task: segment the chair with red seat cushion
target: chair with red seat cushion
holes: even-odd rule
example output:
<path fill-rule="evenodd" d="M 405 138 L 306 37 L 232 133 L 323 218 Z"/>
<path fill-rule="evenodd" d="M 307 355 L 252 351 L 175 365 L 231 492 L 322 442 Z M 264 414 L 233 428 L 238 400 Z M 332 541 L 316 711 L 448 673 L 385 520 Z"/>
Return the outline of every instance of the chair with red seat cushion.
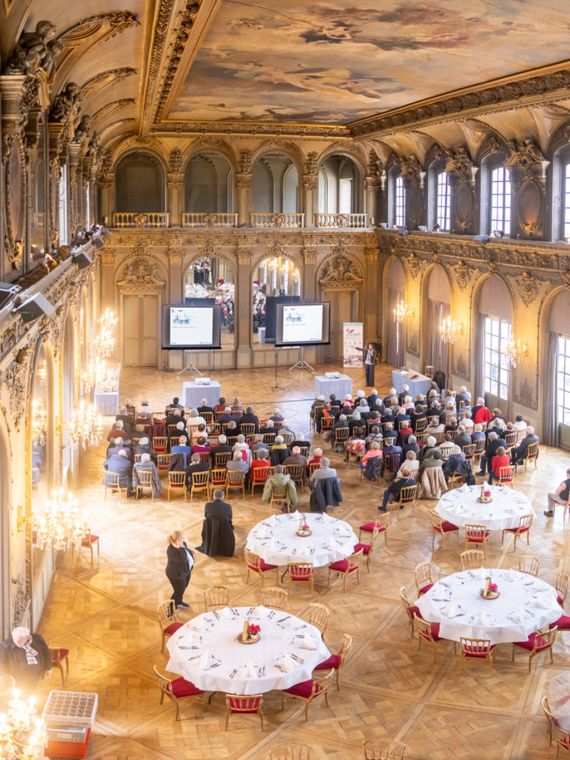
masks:
<path fill-rule="evenodd" d="M 530 531 L 533 520 L 533 514 L 520 516 L 519 525 L 515 528 L 504 529 L 502 532 L 502 536 L 501 545 L 504 541 L 505 533 L 513 535 L 514 541 L 513 551 L 516 551 L 517 539 L 522 535 L 526 535 L 527 545 L 529 545 Z"/>
<path fill-rule="evenodd" d="M 562 631 L 566 630 L 570 630 L 570 616 L 566 615 L 562 615 L 559 619 L 552 624 L 552 627 L 556 627 L 558 630 Z"/>
<path fill-rule="evenodd" d="M 380 534 L 382 534 L 385 540 L 385 544 L 387 545 L 387 536 L 391 521 L 391 514 L 380 515 L 378 519 L 360 525 L 359 530 L 359 543 L 362 539 L 362 533 L 373 533 L 374 529 L 378 528 Z"/>
<path fill-rule="evenodd" d="M 50 648 L 51 664 L 52 669 L 56 667 L 60 672 L 62 682 L 62 686 L 65 686 L 65 681 L 69 671 L 69 662 L 68 657 L 69 653 L 69 649 L 63 648 Z M 63 663 L 65 663 L 66 668 L 64 673 Z"/>
<path fill-rule="evenodd" d="M 250 582 L 249 581 L 250 572 L 256 573 L 261 579 L 261 587 L 263 588 L 264 581 L 266 573 L 274 571 L 276 572 L 276 584 L 278 581 L 278 566 L 266 563 L 263 559 L 253 552 L 244 547 L 244 556 L 246 563 L 247 570 L 246 583 Z"/>
<path fill-rule="evenodd" d="M 314 566 L 310 563 L 289 563 L 288 565 L 287 572 L 289 585 L 294 584 L 308 584 L 311 591 L 314 591 Z"/>
<path fill-rule="evenodd" d="M 521 648 L 529 652 L 528 666 L 529 674 L 531 671 L 531 666 L 532 658 L 539 653 L 548 650 L 550 654 L 550 661 L 553 665 L 553 646 L 558 628 L 556 625 L 548 629 L 541 629 L 531 634 L 526 641 L 518 642 L 513 642 L 512 655 L 512 660 L 514 663 L 515 653 L 515 647 Z"/>
<path fill-rule="evenodd" d="M 80 548 L 88 548 L 90 552 L 91 562 L 92 566 L 94 562 L 94 552 L 93 548 L 96 544 L 97 548 L 98 559 L 100 556 L 100 549 L 99 536 L 91 533 L 89 529 L 88 529 L 85 536 L 81 541 Z"/>
<path fill-rule="evenodd" d="M 492 675 L 493 672 L 495 645 L 492 645 L 490 640 L 486 639 L 479 639 L 460 637 L 461 649 L 461 672 L 463 669 L 464 661 L 467 659 L 483 660 L 488 661 Z"/>
<path fill-rule="evenodd" d="M 184 624 L 177 619 L 176 606 L 174 600 L 170 599 L 159 604 L 157 608 L 158 622 L 161 630 L 162 642 L 161 651 L 163 653 L 166 639 L 175 633 Z"/>
<path fill-rule="evenodd" d="M 225 694 L 226 704 L 225 731 L 228 727 L 230 714 L 247 714 L 252 715 L 259 714 L 262 731 L 264 727 L 263 720 L 263 711 L 262 707 L 264 698 L 262 694 L 258 695 L 239 695 Z"/>
<path fill-rule="evenodd" d="M 430 644 L 433 649 L 433 661 L 435 664 L 436 658 L 436 642 L 440 641 L 441 639 L 439 635 L 440 627 L 438 623 L 430 623 L 424 620 L 419 613 L 414 613 L 413 619 L 414 621 L 414 630 L 418 635 L 418 649 L 421 649 L 421 642 L 424 641 Z"/>
<path fill-rule="evenodd" d="M 351 556 L 343 560 L 331 563 L 328 567 L 328 585 L 330 585 L 330 577 L 332 571 L 343 576 L 343 591 L 346 591 L 346 580 L 350 576 L 354 574 L 359 584 L 359 578 L 360 560 L 363 556 L 363 551 L 361 548 L 359 551 L 355 551 Z"/>
<path fill-rule="evenodd" d="M 464 548 L 466 549 L 473 544 L 482 546 L 486 558 L 486 549 L 489 536 L 489 531 L 487 530 L 485 525 L 477 524 L 465 524 L 465 541 Z"/>
<path fill-rule="evenodd" d="M 329 670 L 332 668 L 336 674 L 336 682 L 337 690 L 340 691 L 339 676 L 340 670 L 352 645 L 353 640 L 351 635 L 345 633 L 342 640 L 341 647 L 338 654 L 333 654 L 326 660 L 316 666 L 315 670 Z"/>
<path fill-rule="evenodd" d="M 570 749 L 570 734 L 562 729 L 559 724 L 557 719 L 552 712 L 548 701 L 547 697 L 542 697 L 541 705 L 549 724 L 549 746 L 552 746 L 553 737 L 555 738 L 557 743 L 557 748 Z"/>
<path fill-rule="evenodd" d="M 434 584 L 432 574 L 432 566 L 430 562 L 424 562 L 417 565 L 414 572 L 417 590 L 420 596 L 428 592 Z"/>
<path fill-rule="evenodd" d="M 354 547 L 354 552 L 358 553 L 362 550 L 362 554 L 366 559 L 367 572 L 371 571 L 370 570 L 370 559 L 375 547 L 375 543 L 380 533 L 379 528 L 375 527 L 371 535 L 370 543 L 366 543 L 358 542 Z"/>
<path fill-rule="evenodd" d="M 564 572 L 560 572 L 557 576 L 555 583 L 555 587 L 557 592 L 557 599 L 558 603 L 562 606 L 566 598 L 568 592 L 569 578 L 568 574 Z"/>
<path fill-rule="evenodd" d="M 175 720 L 179 720 L 179 700 L 186 697 L 197 696 L 204 694 L 204 692 L 193 684 L 182 677 L 181 676 L 175 679 L 170 679 L 160 673 L 154 665 L 154 672 L 158 679 L 161 692 L 160 704 L 163 704 L 164 697 L 165 695 L 175 704 L 176 714 Z"/>
<path fill-rule="evenodd" d="M 406 587 L 402 586 L 400 589 L 400 597 L 407 616 L 410 622 L 411 632 L 411 639 L 414 635 L 414 614 L 421 618 L 421 614 L 419 609 L 416 605 L 412 605 L 407 596 Z"/>
<path fill-rule="evenodd" d="M 305 701 L 305 721 L 308 721 L 308 709 L 312 701 L 324 695 L 325 702 L 328 708 L 328 690 L 331 686 L 335 671 L 332 669 L 322 681 L 318 681 L 311 679 L 297 684 L 282 691 L 282 709 L 284 709 L 285 703 L 285 694 Z"/>
<path fill-rule="evenodd" d="M 440 535 L 442 540 L 441 544 L 442 548 L 445 544 L 445 540 L 448 534 L 453 533 L 458 537 L 459 530 L 458 526 L 450 522 L 443 520 L 435 510 L 430 510 L 430 517 L 432 524 L 432 551 L 434 548 L 435 536 Z"/>

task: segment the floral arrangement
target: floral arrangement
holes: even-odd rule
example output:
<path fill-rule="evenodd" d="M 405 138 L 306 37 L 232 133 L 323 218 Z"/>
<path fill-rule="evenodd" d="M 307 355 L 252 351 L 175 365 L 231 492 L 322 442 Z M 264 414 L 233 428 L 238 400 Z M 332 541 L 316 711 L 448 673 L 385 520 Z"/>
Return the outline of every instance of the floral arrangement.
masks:
<path fill-rule="evenodd" d="M 258 634 L 259 634 L 261 629 L 259 625 L 250 623 L 247 630 L 248 636 L 254 636 Z"/>
<path fill-rule="evenodd" d="M 500 593 L 496 582 L 495 584 L 489 576 L 486 579 L 484 588 L 480 590 L 480 595 L 485 599 L 494 599 L 498 597 Z"/>

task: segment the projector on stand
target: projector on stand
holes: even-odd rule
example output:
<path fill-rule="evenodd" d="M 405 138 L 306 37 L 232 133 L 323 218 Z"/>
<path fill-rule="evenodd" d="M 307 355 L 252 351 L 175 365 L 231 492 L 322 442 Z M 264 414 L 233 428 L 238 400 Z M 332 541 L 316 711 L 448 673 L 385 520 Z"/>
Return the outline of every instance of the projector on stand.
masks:
<path fill-rule="evenodd" d="M 196 378 L 195 383 L 197 385 L 203 386 L 207 386 L 211 384 L 211 381 L 209 377 L 200 377 Z"/>
<path fill-rule="evenodd" d="M 341 377 L 341 374 L 337 371 L 333 372 L 326 372 L 324 376 L 328 379 L 337 379 Z"/>

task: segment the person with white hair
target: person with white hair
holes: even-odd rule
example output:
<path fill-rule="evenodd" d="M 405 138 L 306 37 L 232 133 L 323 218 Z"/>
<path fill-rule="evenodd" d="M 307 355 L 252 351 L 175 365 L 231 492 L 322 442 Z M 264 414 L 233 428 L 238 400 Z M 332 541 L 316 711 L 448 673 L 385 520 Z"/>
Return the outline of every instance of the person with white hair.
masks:
<path fill-rule="evenodd" d="M 463 402 L 463 407 L 464 407 L 471 402 L 471 393 L 467 389 L 463 384 L 455 395 L 455 401 L 457 409 L 459 410 L 461 406 L 461 402 Z"/>
<path fill-rule="evenodd" d="M 122 489 L 127 489 L 127 495 L 132 495 L 132 464 L 128 457 L 127 451 L 123 448 L 116 453 L 110 456 L 104 461 L 103 466 L 108 473 L 115 473 L 119 475 L 119 487 Z"/>
<path fill-rule="evenodd" d="M 481 424 L 486 423 L 490 421 L 492 416 L 491 412 L 485 404 L 485 401 L 483 397 L 478 397 L 476 403 L 472 408 L 471 413 L 474 424 Z"/>
<path fill-rule="evenodd" d="M 17 688 L 27 692 L 34 691 L 38 683 L 51 669 L 51 652 L 43 637 L 37 633 L 32 633 L 28 627 L 17 627 L 12 630 L 11 636 L 0 644 L 0 671 L 13 678 Z"/>
<path fill-rule="evenodd" d="M 402 387 L 402 391 L 398 394 L 398 403 L 401 407 L 403 405 L 405 397 L 409 395 L 409 385 L 405 383 Z"/>
<path fill-rule="evenodd" d="M 271 466 L 282 465 L 284 461 L 291 453 L 282 436 L 277 434 L 274 443 L 271 447 L 270 456 Z"/>
<path fill-rule="evenodd" d="M 136 490 L 136 486 L 140 484 L 139 475 L 140 472 L 150 472 L 152 476 L 151 484 L 153 497 L 161 498 L 161 483 L 159 473 L 156 464 L 153 462 L 149 453 L 143 453 L 141 456 L 140 462 L 135 462 L 132 473 L 132 488 Z"/>
<path fill-rule="evenodd" d="M 108 447 L 106 453 L 107 459 L 114 455 L 118 454 L 120 450 L 124 449 L 127 450 L 127 446 L 126 446 L 123 437 L 116 437 Z"/>
<path fill-rule="evenodd" d="M 248 469 L 251 465 L 252 459 L 252 453 L 250 448 L 246 441 L 244 434 L 238 434 L 236 442 L 233 447 L 233 452 L 240 451 L 242 458 L 248 463 Z"/>
<path fill-rule="evenodd" d="M 277 422 L 282 422 L 284 419 L 279 408 L 274 408 L 274 413 L 270 418 L 274 423 Z"/>
<path fill-rule="evenodd" d="M 245 474 L 247 474 L 249 470 L 249 464 L 243 457 L 241 450 L 235 450 L 232 455 L 232 458 L 227 462 L 226 467 L 227 470 L 238 471 L 242 472 Z"/>
<path fill-rule="evenodd" d="M 191 409 L 186 420 L 186 424 L 187 428 L 193 427 L 197 427 L 200 425 L 204 424 L 205 426 L 206 422 L 203 417 L 201 417 L 196 409 Z"/>
<path fill-rule="evenodd" d="M 284 466 L 293 465 L 302 465 L 305 469 L 307 465 L 307 458 L 301 454 L 301 450 L 299 446 L 293 446 L 291 450 L 291 454 L 283 461 Z"/>
<path fill-rule="evenodd" d="M 539 439 L 534 431 L 534 427 L 530 426 L 527 426 L 526 431 L 526 436 L 521 440 L 520 444 L 511 450 L 511 460 L 512 464 L 523 464 L 528 455 L 529 446 L 534 443 L 539 443 Z"/>
<path fill-rule="evenodd" d="M 183 461 L 183 470 L 187 465 L 188 461 L 192 453 L 191 447 L 188 444 L 188 439 L 181 435 L 178 439 L 178 443 L 171 447 L 171 452 L 173 458 L 178 454 L 182 455 Z"/>
<path fill-rule="evenodd" d="M 209 406 L 208 400 L 204 398 L 204 399 L 200 400 L 200 403 L 197 409 L 197 411 L 199 415 L 203 415 L 205 413 L 213 413 L 213 408 L 210 404 Z"/>
<path fill-rule="evenodd" d="M 152 450 L 150 444 L 148 436 L 144 436 L 138 440 L 138 442 L 133 447 L 133 454 L 139 456 L 146 453 L 148 454 L 152 454 Z"/>
<path fill-rule="evenodd" d="M 112 427 L 107 436 L 107 441 L 111 441 L 117 437 L 125 437 L 124 422 L 118 418 L 114 422 Z"/>

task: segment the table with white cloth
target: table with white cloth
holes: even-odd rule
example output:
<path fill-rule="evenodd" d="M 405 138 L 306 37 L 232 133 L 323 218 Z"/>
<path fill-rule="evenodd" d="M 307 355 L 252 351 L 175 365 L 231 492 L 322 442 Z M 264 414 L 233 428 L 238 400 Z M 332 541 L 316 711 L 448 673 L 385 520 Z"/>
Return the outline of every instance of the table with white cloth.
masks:
<path fill-rule="evenodd" d="M 246 548 L 258 555 L 267 563 L 280 566 L 286 565 L 291 562 L 307 562 L 318 568 L 351 556 L 358 539 L 349 523 L 324 514 L 294 512 L 289 514 L 273 515 L 254 526 L 247 537 Z M 310 536 L 298 536 L 296 532 L 301 524 L 301 520 L 307 524 L 312 532 Z"/>
<path fill-rule="evenodd" d="M 485 485 L 485 490 L 490 490 L 492 502 L 488 503 L 477 502 L 482 492 L 480 486 L 465 486 L 449 491 L 442 496 L 435 509 L 436 513 L 444 520 L 452 523 L 460 527 L 470 524 L 484 525 L 488 531 L 496 531 L 517 528 L 521 517 L 525 515 L 534 515 L 535 513 L 528 499 L 523 493 L 504 486 L 491 486 Z"/>
<path fill-rule="evenodd" d="M 409 389 L 408 394 L 414 399 L 418 394 L 427 395 L 432 382 L 427 376 L 411 371 L 392 370 L 392 385 L 399 394 L 404 391 L 403 385 L 408 385 Z"/>
<path fill-rule="evenodd" d="M 489 639 L 492 644 L 526 641 L 530 634 L 555 622 L 564 612 L 558 603 L 556 590 L 543 580 L 519 571 L 502 569 L 474 569 L 456 573 L 440 580 L 416 602 L 422 617 L 428 622 L 440 624 L 440 637 L 458 642 L 461 637 Z M 483 599 L 480 594 L 488 576 L 497 586 L 501 596 L 492 600 Z"/>
<path fill-rule="evenodd" d="M 330 394 L 334 393 L 338 400 L 342 399 L 348 394 L 352 394 L 353 381 L 348 375 L 341 375 L 337 378 L 328 378 L 323 375 L 317 375 L 314 380 L 314 390 L 315 398 L 323 394 L 328 402 Z"/>
<path fill-rule="evenodd" d="M 548 680 L 546 683 L 545 696 L 547 697 L 550 709 L 557 721 L 560 728 L 565 731 L 570 732 L 570 674 L 566 673 L 562 673 L 557 676 Z"/>
<path fill-rule="evenodd" d="M 119 391 L 114 391 L 112 392 L 95 392 L 94 397 L 95 413 L 105 416 L 114 416 L 119 414 Z"/>
<path fill-rule="evenodd" d="M 234 694 L 255 694 L 285 689 L 311 678 L 312 672 L 316 666 L 330 657 L 330 653 L 323 641 L 319 630 L 305 621 L 284 611 L 258 606 L 229 608 L 206 612 L 189 621 L 168 639 L 167 646 L 170 656 L 167 666 L 167 671 L 179 674 L 204 691 L 216 691 Z M 245 619 L 260 627 L 260 640 L 254 644 L 244 645 L 237 640 Z"/>
<path fill-rule="evenodd" d="M 195 381 L 183 382 L 183 398 L 185 407 L 190 408 L 198 408 L 202 399 L 207 399 L 207 405 L 213 407 L 217 405 L 221 394 L 221 386 L 219 382 L 213 380 L 207 385 L 200 385 Z"/>

